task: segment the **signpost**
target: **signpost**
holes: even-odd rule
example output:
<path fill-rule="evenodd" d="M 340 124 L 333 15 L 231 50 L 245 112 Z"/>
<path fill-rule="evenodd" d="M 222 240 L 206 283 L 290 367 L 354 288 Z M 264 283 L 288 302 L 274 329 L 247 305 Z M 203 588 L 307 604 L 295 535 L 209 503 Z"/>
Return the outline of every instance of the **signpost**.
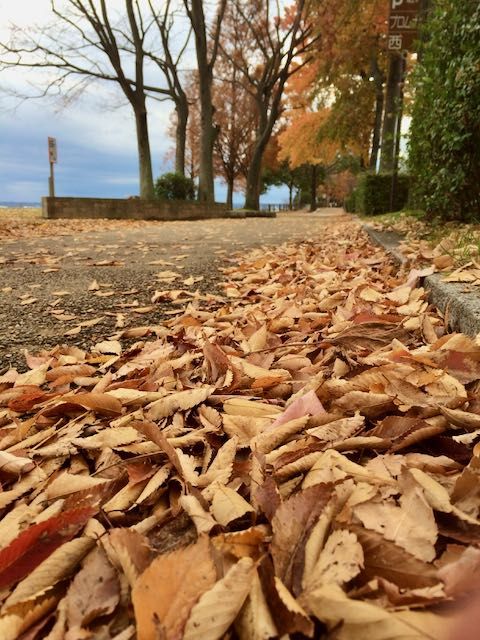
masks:
<path fill-rule="evenodd" d="M 404 95 L 403 91 L 406 69 L 406 54 L 413 49 L 418 36 L 418 23 L 423 0 L 389 0 L 390 5 L 388 37 L 387 46 L 390 53 L 390 65 L 399 65 L 400 81 L 396 92 L 397 96 L 396 118 L 394 136 L 394 147 L 393 168 L 390 199 L 390 207 L 393 211 L 396 198 L 398 178 L 398 170 Z"/>
<path fill-rule="evenodd" d="M 422 0 L 390 0 L 389 26 L 388 37 L 388 50 L 399 52 L 412 50 L 415 41 L 418 35 L 418 22 Z"/>
<path fill-rule="evenodd" d="M 54 167 L 54 165 L 57 161 L 57 145 L 56 138 L 48 137 L 48 150 L 50 167 L 49 186 L 49 197 L 55 197 Z"/>

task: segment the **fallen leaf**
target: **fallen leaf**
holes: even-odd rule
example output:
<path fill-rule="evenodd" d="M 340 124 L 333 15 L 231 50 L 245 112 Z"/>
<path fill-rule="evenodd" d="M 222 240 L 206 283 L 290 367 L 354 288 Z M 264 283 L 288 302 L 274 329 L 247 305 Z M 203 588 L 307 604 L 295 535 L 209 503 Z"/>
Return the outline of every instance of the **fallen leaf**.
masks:
<path fill-rule="evenodd" d="M 136 620 L 138 640 L 149 640 L 159 634 L 167 640 L 182 640 L 186 623 L 195 604 L 203 594 L 211 588 L 216 581 L 216 573 L 207 538 L 201 537 L 196 544 L 180 549 L 169 554 L 157 557 L 138 579 L 132 591 L 132 598 Z"/>

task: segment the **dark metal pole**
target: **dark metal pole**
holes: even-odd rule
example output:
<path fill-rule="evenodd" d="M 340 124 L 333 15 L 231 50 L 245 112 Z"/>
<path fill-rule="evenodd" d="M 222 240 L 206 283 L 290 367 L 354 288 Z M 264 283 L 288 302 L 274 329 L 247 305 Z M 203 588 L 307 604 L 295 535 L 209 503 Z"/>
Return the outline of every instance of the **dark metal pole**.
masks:
<path fill-rule="evenodd" d="M 393 169 L 390 196 L 390 211 L 394 210 L 397 199 L 398 175 L 400 149 L 402 120 L 403 116 L 404 96 L 404 87 L 406 72 L 406 54 L 402 56 L 402 71 L 398 95 L 397 116 L 395 131 L 395 142 L 393 164 Z"/>

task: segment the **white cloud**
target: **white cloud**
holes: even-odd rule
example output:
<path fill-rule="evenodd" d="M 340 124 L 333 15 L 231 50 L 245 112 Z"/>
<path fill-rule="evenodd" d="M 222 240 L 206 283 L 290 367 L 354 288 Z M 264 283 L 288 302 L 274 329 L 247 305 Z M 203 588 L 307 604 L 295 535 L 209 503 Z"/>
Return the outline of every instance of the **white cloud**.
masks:
<path fill-rule="evenodd" d="M 57 137 L 59 156 L 57 171 L 59 185 L 64 184 L 64 195 L 122 195 L 125 190 L 136 192 L 138 188 L 137 167 L 137 146 L 133 113 L 122 92 L 116 85 L 97 82 L 91 84 L 77 100 L 65 107 L 53 98 L 33 99 L 22 102 L 15 98 L 2 96 L 0 112 L 0 200 L 37 201 L 45 192 L 46 178 L 48 174 L 47 151 L 47 136 Z M 173 144 L 167 135 L 171 103 L 150 101 L 149 106 L 150 141 L 155 176 L 162 170 L 166 153 Z M 28 24 L 49 17 L 50 0 L 17 1 L 0 0 L 0 11 L 3 26 L 9 20 Z M 40 85 L 46 81 L 46 72 L 37 70 L 29 73 L 16 69 L 2 74 L 1 85 L 24 93 L 31 89 L 31 80 L 34 76 Z M 5 37 L 5 29 L 0 26 L 0 38 Z"/>
<path fill-rule="evenodd" d="M 62 109 L 60 104 L 49 98 L 26 101 L 14 110 L 17 100 L 3 96 L 0 111 L 0 200 L 38 201 L 46 190 L 48 172 L 47 151 L 47 136 L 55 136 L 58 142 L 59 162 L 56 168 L 58 191 L 61 195 L 122 196 L 138 190 L 137 165 L 137 147 L 133 114 L 121 91 L 112 84 L 98 82 L 90 85 L 80 98 Z M 51 23 L 50 0 L 0 0 L 0 40 L 5 40 L 9 34 L 9 23 L 15 23 L 21 27 Z M 167 135 L 172 103 L 149 101 L 149 119 L 151 150 L 155 176 L 165 169 L 165 155 L 174 142 Z M 17 69 L 2 73 L 1 86 L 23 92 L 31 88 L 31 82 L 36 77 L 36 83 L 44 86 L 51 72 L 38 69 L 30 73 Z M 107 0 L 109 10 L 124 9 L 124 0 Z M 194 67 L 194 50 L 189 49 L 183 67 Z M 225 195 L 225 187 L 217 184 L 217 199 L 221 201 Z M 56 0 L 59 7 L 63 0 Z"/>
<path fill-rule="evenodd" d="M 115 185 L 125 186 L 138 185 L 138 176 L 108 176 L 103 178 L 103 180 L 106 184 Z"/>

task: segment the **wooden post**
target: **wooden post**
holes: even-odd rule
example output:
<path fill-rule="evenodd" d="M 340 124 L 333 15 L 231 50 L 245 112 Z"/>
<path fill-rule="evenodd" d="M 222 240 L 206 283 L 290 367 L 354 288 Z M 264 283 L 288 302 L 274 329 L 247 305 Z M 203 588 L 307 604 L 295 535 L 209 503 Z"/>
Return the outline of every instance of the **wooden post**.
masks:
<path fill-rule="evenodd" d="M 56 139 L 52 137 L 48 137 L 48 149 L 50 169 L 49 184 L 49 197 L 55 197 L 55 186 L 54 165 L 57 161 L 57 144 Z"/>
<path fill-rule="evenodd" d="M 54 163 L 50 161 L 50 166 L 49 187 L 49 197 L 55 197 L 55 190 L 54 169 Z"/>

